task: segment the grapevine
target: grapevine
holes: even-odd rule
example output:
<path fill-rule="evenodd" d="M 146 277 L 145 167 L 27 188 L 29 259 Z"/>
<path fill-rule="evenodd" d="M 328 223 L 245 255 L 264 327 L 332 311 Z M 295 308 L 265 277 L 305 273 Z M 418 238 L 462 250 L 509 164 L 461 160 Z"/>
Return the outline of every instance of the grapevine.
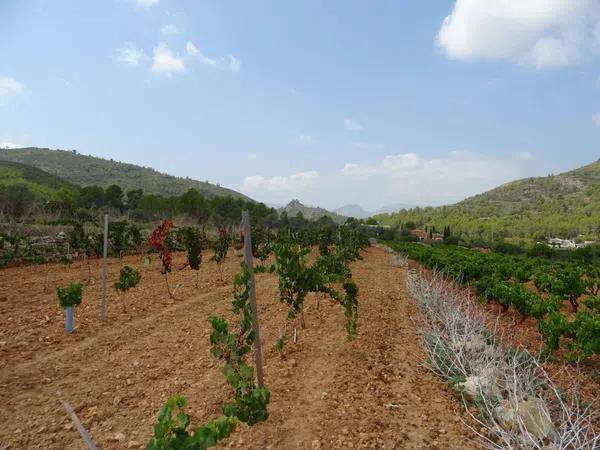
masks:
<path fill-rule="evenodd" d="M 127 266 L 122 267 L 120 271 L 119 281 L 113 285 L 117 291 L 125 292 L 134 287 L 140 282 L 141 278 L 140 272 L 126 265 Z"/>
<path fill-rule="evenodd" d="M 165 277 L 165 281 L 167 286 L 167 290 L 170 297 L 173 298 L 168 282 L 168 274 L 172 269 L 172 257 L 170 248 L 167 244 L 167 240 L 169 236 L 169 232 L 173 225 L 172 221 L 167 219 L 155 228 L 150 237 L 148 243 L 151 247 L 158 251 L 162 265 L 161 272 Z"/>
<path fill-rule="evenodd" d="M 212 242 L 212 248 L 215 254 L 210 258 L 217 263 L 219 270 L 219 276 L 221 281 L 223 281 L 223 270 L 222 265 L 227 255 L 228 250 L 231 243 L 231 238 L 229 230 L 225 227 L 219 227 L 219 234 L 216 240 Z"/>
<path fill-rule="evenodd" d="M 199 276 L 199 271 L 202 260 L 202 248 L 205 239 L 202 232 L 198 228 L 192 227 L 183 227 L 178 230 L 178 240 L 181 242 L 187 253 L 187 261 L 190 268 L 196 272 L 196 280 L 195 287 L 198 288 L 199 282 L 198 278 Z"/>

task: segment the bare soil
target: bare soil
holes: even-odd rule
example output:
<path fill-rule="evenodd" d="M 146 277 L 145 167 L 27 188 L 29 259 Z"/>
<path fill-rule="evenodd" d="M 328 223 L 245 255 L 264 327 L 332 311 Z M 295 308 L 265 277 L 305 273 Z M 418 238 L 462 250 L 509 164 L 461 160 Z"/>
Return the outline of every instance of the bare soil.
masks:
<path fill-rule="evenodd" d="M 168 397 L 178 393 L 186 395 L 193 425 L 215 417 L 230 394 L 220 370 L 222 364 L 209 354 L 209 315 L 220 314 L 231 320 L 231 286 L 241 258 L 230 255 L 224 265 L 224 281 L 220 282 L 216 265 L 206 253 L 200 273 L 200 288 L 194 288 L 195 274 L 187 269 L 169 274 L 171 289 L 180 284 L 175 301 L 168 299 L 164 278 L 157 269 L 155 256 L 151 270 L 144 267 L 141 255 L 109 260 L 110 285 L 106 321 L 99 323 L 100 261 L 92 261 L 93 284 L 84 287 L 84 302 L 75 312 L 75 331 L 70 337 L 64 333 L 64 313 L 56 302 L 55 287 L 87 280 L 87 266 L 81 261 L 68 266 L 56 264 L 0 270 L 0 403 L 0 448 L 83 449 L 84 444 L 59 403 L 57 390 L 68 400 L 100 449 L 144 448 L 151 436 L 158 411 Z M 288 333 L 299 326 L 299 343 L 288 342 L 285 357 L 273 349 L 288 311 L 278 300 L 277 278 L 267 274 L 257 276 L 257 294 L 264 355 L 266 384 L 272 394 L 269 421 L 251 428 L 243 425 L 220 447 L 256 449 L 330 449 L 345 448 L 426 449 L 472 449 L 472 435 L 460 419 L 464 416 L 455 395 L 423 366 L 423 354 L 413 320 L 417 312 L 404 291 L 405 271 L 392 266 L 389 254 L 378 248 L 370 248 L 352 268 L 359 290 L 359 335 L 355 341 L 347 341 L 342 307 L 328 300 L 308 297 L 305 310 L 306 328 L 302 330 L 297 323 L 288 323 Z M 117 294 L 113 288 L 121 264 L 130 265 L 142 271 L 141 285 L 124 294 Z M 175 266 L 184 262 L 183 255 L 175 255 Z"/>

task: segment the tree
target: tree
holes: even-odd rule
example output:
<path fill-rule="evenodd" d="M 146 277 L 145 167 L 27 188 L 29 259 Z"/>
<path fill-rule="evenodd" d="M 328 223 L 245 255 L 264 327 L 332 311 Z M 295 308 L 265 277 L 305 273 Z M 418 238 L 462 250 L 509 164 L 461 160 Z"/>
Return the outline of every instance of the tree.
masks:
<path fill-rule="evenodd" d="M 79 202 L 79 206 L 90 209 L 91 208 L 100 208 L 104 206 L 105 200 L 105 193 L 103 188 L 95 185 L 85 186 L 80 189 Z"/>
<path fill-rule="evenodd" d="M 137 209 L 140 201 L 143 195 L 143 190 L 141 189 L 134 189 L 127 191 L 127 208 L 131 210 L 133 210 Z"/>
<path fill-rule="evenodd" d="M 117 209 L 122 212 L 124 208 L 123 199 L 124 195 L 123 191 L 120 186 L 113 184 L 106 188 L 105 197 L 106 205 L 112 208 Z"/>
<path fill-rule="evenodd" d="M 378 225 L 378 223 L 377 221 L 374 217 L 370 217 L 366 219 L 365 223 L 366 225 L 370 225 L 374 226 Z"/>
<path fill-rule="evenodd" d="M 35 200 L 35 195 L 31 192 L 27 186 L 19 185 L 12 185 L 4 188 L 0 187 L 0 208 L 3 213 L 18 219 L 19 218 L 27 214 L 33 205 Z"/>

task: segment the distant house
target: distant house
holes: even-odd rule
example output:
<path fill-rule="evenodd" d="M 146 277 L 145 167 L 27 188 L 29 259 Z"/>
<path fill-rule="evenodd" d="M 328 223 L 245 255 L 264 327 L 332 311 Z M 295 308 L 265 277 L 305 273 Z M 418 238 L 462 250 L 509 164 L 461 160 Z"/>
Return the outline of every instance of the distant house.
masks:
<path fill-rule="evenodd" d="M 410 230 L 410 233 L 415 236 L 419 238 L 419 240 L 423 241 L 424 240 L 429 240 L 440 241 L 444 239 L 444 238 L 443 234 L 437 233 L 431 233 L 427 231 L 416 229 L 412 230 Z"/>
<path fill-rule="evenodd" d="M 592 245 L 596 241 L 585 241 L 581 243 L 576 243 L 573 241 L 568 239 L 554 238 L 549 238 L 547 241 L 547 245 L 553 248 L 566 249 L 570 249 L 583 248 Z"/>

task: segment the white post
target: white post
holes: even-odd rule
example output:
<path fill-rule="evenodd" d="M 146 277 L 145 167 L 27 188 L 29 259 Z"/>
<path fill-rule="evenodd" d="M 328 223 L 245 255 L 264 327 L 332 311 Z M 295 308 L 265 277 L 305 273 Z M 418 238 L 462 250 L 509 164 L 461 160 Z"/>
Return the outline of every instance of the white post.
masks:
<path fill-rule="evenodd" d="M 107 262 L 108 254 L 108 215 L 109 214 L 105 213 L 104 218 L 104 230 L 103 253 L 102 283 L 101 295 L 100 314 L 100 320 L 104 321 L 105 315 L 105 311 L 107 292 L 107 282 L 108 260 Z"/>
<path fill-rule="evenodd" d="M 242 222 L 244 233 L 244 252 L 245 260 L 250 276 L 250 301 L 253 313 L 253 325 L 255 337 L 255 362 L 257 374 L 258 386 L 259 388 L 263 388 L 263 370 L 261 346 L 259 327 L 257 306 L 256 301 L 255 282 L 251 238 L 249 214 L 247 210 L 242 211 Z"/>

